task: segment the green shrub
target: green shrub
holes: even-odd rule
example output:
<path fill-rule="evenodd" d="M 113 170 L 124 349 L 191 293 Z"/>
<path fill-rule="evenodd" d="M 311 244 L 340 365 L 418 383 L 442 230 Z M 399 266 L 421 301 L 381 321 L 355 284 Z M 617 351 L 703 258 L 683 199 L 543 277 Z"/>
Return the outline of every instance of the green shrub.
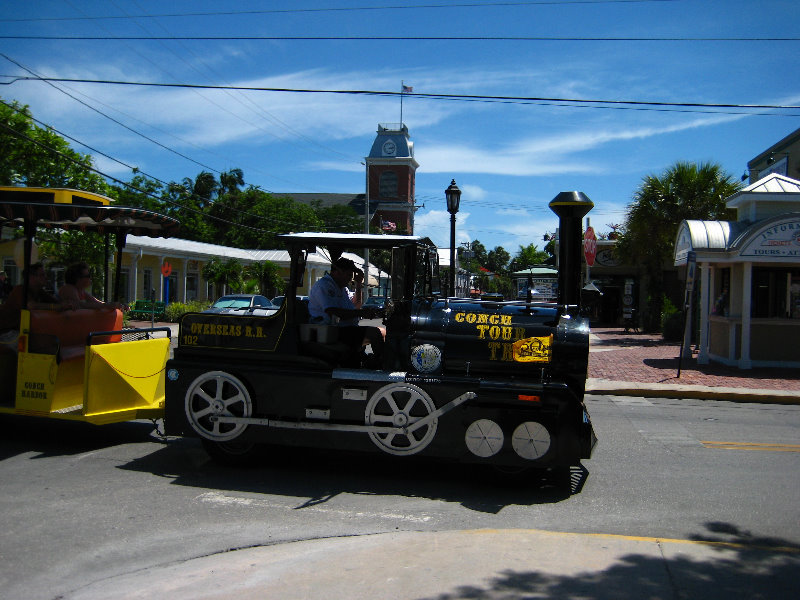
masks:
<path fill-rule="evenodd" d="M 662 337 L 668 341 L 679 341 L 682 339 L 684 330 L 683 314 L 668 298 L 664 298 L 663 304 L 663 308 L 661 316 L 661 325 Z"/>
<path fill-rule="evenodd" d="M 189 303 L 173 302 L 166 307 L 165 313 L 165 317 L 168 322 L 178 322 L 182 315 L 189 312 L 201 312 L 210 306 L 207 302 L 195 301 L 190 301 Z"/>

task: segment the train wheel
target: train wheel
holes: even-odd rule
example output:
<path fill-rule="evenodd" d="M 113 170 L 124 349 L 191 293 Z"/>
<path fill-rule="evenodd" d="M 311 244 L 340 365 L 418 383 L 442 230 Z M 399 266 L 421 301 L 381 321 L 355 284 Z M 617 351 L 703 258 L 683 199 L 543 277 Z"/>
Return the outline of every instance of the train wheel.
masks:
<path fill-rule="evenodd" d="M 399 383 L 392 383 L 380 389 L 370 398 L 365 410 L 365 421 L 367 425 L 397 427 L 407 427 L 428 416 L 436 410 L 435 404 L 426 392 L 413 384 Z M 384 433 L 370 432 L 369 436 L 379 449 L 394 455 L 411 455 L 422 451 L 434 439 L 439 421 L 434 419 L 427 424 L 407 433 Z"/>
<path fill-rule="evenodd" d="M 249 392 L 243 382 L 231 374 L 221 371 L 212 371 L 199 376 L 190 384 L 185 397 L 185 411 L 188 421 L 192 427 L 203 439 L 215 442 L 232 442 L 243 433 L 248 425 L 240 423 L 223 423 L 211 418 L 220 416 L 241 417 L 251 417 L 253 407 Z"/>

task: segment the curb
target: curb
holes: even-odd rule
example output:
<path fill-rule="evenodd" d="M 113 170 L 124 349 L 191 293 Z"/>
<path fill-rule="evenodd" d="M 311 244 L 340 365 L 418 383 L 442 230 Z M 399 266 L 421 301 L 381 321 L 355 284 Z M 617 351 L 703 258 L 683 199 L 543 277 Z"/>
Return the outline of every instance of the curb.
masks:
<path fill-rule="evenodd" d="M 745 403 L 784 404 L 800 404 L 800 392 L 760 389 L 721 387 L 714 387 L 695 385 L 683 385 L 613 381 L 604 379 L 588 378 L 586 386 L 586 394 L 662 398 L 717 400 Z"/>

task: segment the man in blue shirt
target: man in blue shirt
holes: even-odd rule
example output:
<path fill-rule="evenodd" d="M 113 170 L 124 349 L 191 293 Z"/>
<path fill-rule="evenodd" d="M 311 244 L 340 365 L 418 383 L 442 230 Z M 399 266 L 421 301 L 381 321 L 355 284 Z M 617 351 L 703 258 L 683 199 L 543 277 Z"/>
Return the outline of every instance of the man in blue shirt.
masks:
<path fill-rule="evenodd" d="M 332 262 L 330 272 L 314 284 L 309 295 L 309 306 L 310 324 L 330 324 L 338 327 L 339 339 L 355 350 L 359 350 L 363 345 L 370 344 L 374 356 L 370 359 L 371 366 L 377 366 L 382 355 L 384 342 L 383 336 L 379 328 L 358 325 L 360 317 L 374 318 L 380 314 L 379 310 L 368 308 L 362 308 L 364 273 L 349 259 L 341 257 Z M 352 301 L 348 293 L 347 286 L 351 281 L 355 281 L 355 293 Z"/>

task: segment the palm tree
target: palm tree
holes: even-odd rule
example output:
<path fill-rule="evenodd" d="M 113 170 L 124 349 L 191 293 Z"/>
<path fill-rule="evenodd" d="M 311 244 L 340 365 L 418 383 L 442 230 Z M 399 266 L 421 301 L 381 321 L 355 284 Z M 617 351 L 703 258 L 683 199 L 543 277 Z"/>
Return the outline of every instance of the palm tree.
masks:
<path fill-rule="evenodd" d="M 224 262 L 220 258 L 215 256 L 208 261 L 202 268 L 202 277 L 214 285 L 218 294 L 222 295 L 230 291 L 237 291 L 241 289 L 242 282 L 241 278 L 242 272 L 242 265 L 237 260 L 232 258 Z"/>
<path fill-rule="evenodd" d="M 244 268 L 244 276 L 258 280 L 259 293 L 271 298 L 283 291 L 284 284 L 283 279 L 280 274 L 278 265 L 270 261 L 265 261 L 258 263 L 251 263 Z"/>
<path fill-rule="evenodd" d="M 219 178 L 218 195 L 221 196 L 225 194 L 235 194 L 239 192 L 239 187 L 244 185 L 243 170 L 238 168 L 236 168 L 221 173 Z"/>
<path fill-rule="evenodd" d="M 659 330 L 664 294 L 663 266 L 671 262 L 674 251 L 674 239 L 680 224 L 684 219 L 726 219 L 731 217 L 726 208 L 725 199 L 737 191 L 741 185 L 737 179 L 724 172 L 719 164 L 707 163 L 700 164 L 679 162 L 668 168 L 661 176 L 647 175 L 634 194 L 633 201 L 628 207 L 624 228 L 615 249 L 622 259 L 631 264 L 638 264 L 645 275 L 643 279 L 648 300 L 643 314 L 645 330 L 654 331 Z"/>
<path fill-rule="evenodd" d="M 193 180 L 187 177 L 183 181 L 183 187 L 200 207 L 204 208 L 210 204 L 213 197 L 219 188 L 219 184 L 212 173 L 203 171 Z"/>

